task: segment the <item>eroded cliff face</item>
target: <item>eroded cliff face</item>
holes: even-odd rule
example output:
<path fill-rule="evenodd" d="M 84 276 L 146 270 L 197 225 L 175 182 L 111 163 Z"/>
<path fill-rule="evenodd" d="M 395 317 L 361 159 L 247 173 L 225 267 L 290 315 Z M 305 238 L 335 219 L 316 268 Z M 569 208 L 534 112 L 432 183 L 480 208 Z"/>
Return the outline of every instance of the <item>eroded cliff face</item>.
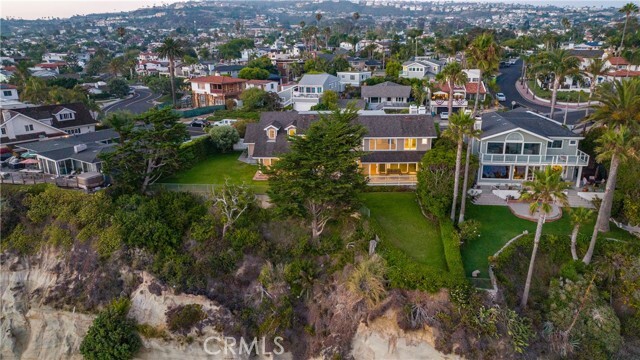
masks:
<path fill-rule="evenodd" d="M 59 306 L 65 301 L 65 294 L 60 292 L 74 293 L 74 288 L 87 285 L 82 282 L 91 281 L 96 284 L 95 273 L 83 274 L 65 261 L 56 250 L 48 249 L 40 252 L 37 256 L 19 257 L 3 254 L 0 271 L 0 289 L 2 314 L 0 318 L 0 359 L 82 359 L 78 349 L 96 314 Z M 242 352 L 239 344 L 224 349 L 224 336 L 221 332 L 221 323 L 240 326 L 226 308 L 202 296 L 175 293 L 148 273 L 135 272 L 135 280 L 129 280 L 136 286 L 125 294 L 131 298 L 130 315 L 140 324 L 147 324 L 161 331 L 165 329 L 165 336 L 160 338 L 143 338 L 143 347 L 136 357 L 142 359 L 248 359 L 247 351 Z M 390 311 L 368 324 L 361 323 L 352 341 L 352 356 L 356 359 L 370 360 L 377 359 L 454 359 L 457 357 L 445 356 L 434 349 L 434 336 L 429 329 L 405 332 L 398 327 L 395 313 Z M 187 334 L 173 334 L 166 331 L 167 311 L 177 306 L 198 303 L 208 316 Z M 279 355 L 258 357 L 265 359 L 292 359 L 290 352 Z M 132 277 L 130 269 L 122 268 L 120 277 Z M 204 350 L 205 341 L 210 354 Z M 52 300 L 57 306 L 51 306 Z"/>

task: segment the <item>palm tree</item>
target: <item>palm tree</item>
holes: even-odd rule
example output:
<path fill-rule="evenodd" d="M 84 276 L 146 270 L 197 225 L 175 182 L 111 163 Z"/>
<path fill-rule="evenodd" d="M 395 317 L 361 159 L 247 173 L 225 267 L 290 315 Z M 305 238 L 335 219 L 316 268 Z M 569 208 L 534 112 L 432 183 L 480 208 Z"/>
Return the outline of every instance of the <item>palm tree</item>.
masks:
<path fill-rule="evenodd" d="M 460 63 L 456 62 L 451 62 L 444 66 L 441 72 L 436 75 L 436 80 L 442 83 L 446 83 L 449 88 L 448 112 L 451 116 L 452 112 L 453 98 L 454 88 L 456 85 L 460 86 L 464 86 L 468 79 L 467 74 L 463 71 Z"/>
<path fill-rule="evenodd" d="M 596 91 L 597 99 L 600 103 L 595 107 L 594 113 L 585 121 L 595 121 L 595 125 L 605 127 L 613 131 L 619 131 L 623 126 L 627 126 L 634 136 L 638 134 L 638 124 L 640 120 L 640 79 L 626 79 L 622 81 L 607 82 L 601 85 Z M 613 199 L 613 187 L 610 193 L 605 192 L 603 201 L 600 208 L 599 212 L 598 220 L 595 227 L 599 232 L 609 232 L 609 219 L 611 215 L 611 207 Z M 610 171 L 607 181 L 607 187 L 614 184 L 616 180 L 616 172 Z M 617 167 L 619 159 L 617 155 L 611 158 L 611 167 Z"/>
<path fill-rule="evenodd" d="M 530 289 L 535 261 L 544 223 L 546 219 L 547 214 L 552 211 L 552 205 L 557 202 L 564 206 L 568 204 L 567 196 L 563 191 L 569 188 L 571 184 L 562 180 L 561 171 L 557 170 L 550 166 L 542 170 L 538 170 L 534 171 L 534 180 L 524 182 L 521 199 L 525 201 L 531 201 L 529 210 L 531 214 L 538 213 L 538 218 L 535 236 L 534 237 L 534 245 L 531 257 L 526 281 L 520 308 L 526 308 Z"/>
<path fill-rule="evenodd" d="M 420 106 L 420 105 L 424 105 L 425 99 L 426 101 L 427 92 L 425 91 L 425 87 L 422 81 L 413 84 L 411 89 L 411 93 L 416 103 Z"/>
<path fill-rule="evenodd" d="M 640 157 L 637 151 L 637 147 L 639 142 L 638 136 L 632 132 L 629 128 L 623 125 L 616 129 L 610 129 L 606 131 L 598 141 L 599 146 L 595 151 L 599 153 L 597 160 L 601 162 L 609 160 L 611 164 L 603 198 L 599 209 L 597 218 L 588 250 L 583 259 L 584 264 L 589 264 L 592 258 L 597 238 L 598 232 L 605 232 L 609 230 L 609 222 L 618 169 L 620 164 L 625 162 L 631 159 L 638 160 Z M 603 228 L 606 224 L 606 229 Z"/>
<path fill-rule="evenodd" d="M 175 58 L 181 58 L 184 54 L 184 50 L 182 44 L 171 37 L 166 37 L 161 46 L 157 49 L 158 55 L 163 58 L 169 58 L 169 68 L 171 85 L 172 99 L 173 106 L 175 107 L 176 105 L 175 80 L 174 82 L 175 70 Z"/>
<path fill-rule="evenodd" d="M 468 129 L 474 127 L 474 119 L 469 115 L 462 112 L 458 112 L 450 116 L 449 125 L 443 134 L 445 136 L 451 139 L 457 143 L 456 162 L 454 178 L 453 200 L 450 217 L 453 223 L 455 221 L 456 210 L 459 187 L 459 183 L 462 154 L 464 139 L 465 134 L 469 131 Z"/>
<path fill-rule="evenodd" d="M 315 18 L 317 22 L 316 21 L 316 26 L 320 27 L 319 26 L 320 20 L 321 20 L 323 16 L 322 15 L 322 14 L 318 12 L 317 14 L 316 12 Z"/>
<path fill-rule="evenodd" d="M 622 53 L 622 56 L 629 62 L 629 66 L 627 66 L 626 73 L 626 77 L 629 77 L 629 74 L 631 66 L 636 66 L 640 65 L 640 48 L 638 48 L 634 47 L 634 48 L 626 50 Z"/>
<path fill-rule="evenodd" d="M 471 126 L 467 126 L 463 128 L 463 132 L 467 139 L 467 145 L 465 161 L 465 166 L 463 180 L 463 186 L 461 196 L 461 204 L 459 216 L 458 223 L 462 223 L 465 218 L 466 205 L 467 191 L 469 172 L 471 151 L 472 139 L 478 139 L 482 133 L 481 129 L 475 127 L 475 118 L 474 122 Z"/>
<path fill-rule="evenodd" d="M 610 68 L 607 66 L 605 61 L 599 58 L 596 58 L 591 61 L 588 66 L 584 69 L 582 73 L 590 78 L 590 92 L 587 105 L 586 115 L 588 115 L 592 97 L 596 90 L 597 81 L 599 77 L 604 75 L 609 72 Z"/>
<path fill-rule="evenodd" d="M 624 40 L 627 26 L 629 18 L 632 13 L 634 14 L 639 12 L 639 7 L 634 3 L 631 2 L 626 4 L 619 10 L 620 13 L 624 13 L 625 15 L 625 19 L 621 40 L 619 50 L 619 52 L 621 52 L 624 45 Z"/>
<path fill-rule="evenodd" d="M 23 101 L 29 102 L 33 104 L 41 104 L 45 103 L 48 97 L 48 89 L 45 81 L 37 77 L 29 77 L 25 85 L 20 98 Z"/>
<path fill-rule="evenodd" d="M 123 27 L 119 27 L 116 29 L 116 33 L 117 35 L 120 39 L 121 44 L 124 45 L 123 43 L 124 36 L 126 35 L 126 29 Z M 123 47 L 123 52 L 124 50 L 124 46 Z"/>
<path fill-rule="evenodd" d="M 571 23 L 568 18 L 564 17 L 561 21 L 562 25 L 563 26 L 565 30 L 565 35 L 571 27 Z"/>
<path fill-rule="evenodd" d="M 571 236 L 571 252 L 573 260 L 578 260 L 577 252 L 576 248 L 577 240 L 577 235 L 578 237 L 580 227 L 590 220 L 593 215 L 593 211 L 587 208 L 580 207 L 573 209 L 570 213 L 570 218 L 573 228 Z"/>
<path fill-rule="evenodd" d="M 484 33 L 474 39 L 468 49 L 468 57 L 471 65 L 480 70 L 479 71 L 479 78 L 475 96 L 474 106 L 472 114 L 474 116 L 476 115 L 479 101 L 480 91 L 483 75 L 495 71 L 497 71 L 500 60 L 500 48 L 495 41 L 492 34 L 488 33 Z"/>
<path fill-rule="evenodd" d="M 127 65 L 123 57 L 115 57 L 110 61 L 108 65 L 108 69 L 110 73 L 117 77 L 122 74 L 127 70 Z"/>
<path fill-rule="evenodd" d="M 545 53 L 537 67 L 537 71 L 553 73 L 554 78 L 553 82 L 550 116 L 552 119 L 555 111 L 558 89 L 563 79 L 567 76 L 574 76 L 579 73 L 580 60 L 575 56 L 571 55 L 567 50 L 561 49 L 556 49 L 558 50 L 549 51 Z"/>
<path fill-rule="evenodd" d="M 325 48 L 328 49 L 328 42 L 331 35 L 331 28 L 327 26 L 327 27 L 324 28 L 322 32 L 325 39 Z"/>

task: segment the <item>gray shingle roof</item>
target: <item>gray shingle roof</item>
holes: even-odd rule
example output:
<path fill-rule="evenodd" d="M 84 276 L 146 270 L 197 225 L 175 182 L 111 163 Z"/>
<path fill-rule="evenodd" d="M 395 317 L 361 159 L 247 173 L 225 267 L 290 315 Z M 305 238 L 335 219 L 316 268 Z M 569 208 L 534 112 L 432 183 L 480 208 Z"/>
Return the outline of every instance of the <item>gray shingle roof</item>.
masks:
<path fill-rule="evenodd" d="M 389 81 L 388 81 L 372 86 L 365 86 L 361 87 L 361 94 L 363 98 L 381 97 L 403 97 L 406 99 L 410 98 L 411 87 L 397 84 Z"/>
<path fill-rule="evenodd" d="M 322 74 L 307 74 L 303 75 L 302 79 L 300 80 L 299 85 L 323 85 L 329 80 L 332 82 L 336 82 L 340 80 L 335 76 L 328 74 L 324 73 Z"/>
<path fill-rule="evenodd" d="M 55 139 L 25 143 L 16 146 L 38 153 L 55 150 L 63 148 L 69 148 L 73 149 L 73 146 L 81 144 L 85 144 L 96 143 L 115 139 L 119 137 L 117 133 L 110 129 L 76 135 L 60 137 Z"/>
<path fill-rule="evenodd" d="M 87 107 L 81 103 L 69 103 L 71 104 L 49 105 L 11 109 L 10 111 L 22 114 L 29 117 L 37 120 L 52 119 L 52 126 L 61 129 L 86 125 L 96 124 L 97 122 L 93 117 Z M 73 119 L 60 121 L 53 115 L 66 108 L 75 112 L 75 118 Z"/>
<path fill-rule="evenodd" d="M 254 150 L 253 157 L 275 157 L 289 150 L 288 137 L 285 129 L 291 125 L 295 126 L 298 134 L 304 134 L 311 124 L 319 119 L 320 115 L 313 113 L 306 113 L 302 114 L 294 111 L 288 112 L 262 112 L 260 122 L 247 125 L 244 142 L 250 144 L 254 144 Z M 359 115 L 356 121 L 364 126 L 367 130 L 365 137 L 409 137 L 436 138 L 436 133 L 433 118 L 429 115 Z M 268 141 L 265 129 L 271 125 L 279 128 L 275 141 Z M 404 151 L 393 151 L 398 155 L 395 161 L 402 162 Z"/>
<path fill-rule="evenodd" d="M 581 138 L 581 136 L 558 124 L 552 120 L 543 116 L 534 113 L 529 111 L 519 111 L 515 110 L 506 112 L 493 112 L 482 114 L 482 129 L 483 133 L 481 137 L 483 139 L 494 135 L 519 128 L 546 138 L 561 137 L 570 137 Z"/>

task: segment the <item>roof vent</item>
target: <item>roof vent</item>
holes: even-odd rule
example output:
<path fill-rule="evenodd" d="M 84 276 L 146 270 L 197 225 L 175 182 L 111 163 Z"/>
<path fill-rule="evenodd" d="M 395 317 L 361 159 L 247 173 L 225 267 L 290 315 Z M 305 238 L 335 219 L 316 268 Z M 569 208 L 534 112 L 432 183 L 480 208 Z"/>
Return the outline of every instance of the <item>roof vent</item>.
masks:
<path fill-rule="evenodd" d="M 75 153 L 79 153 L 87 149 L 87 145 L 85 144 L 79 144 L 74 146 L 74 151 Z"/>

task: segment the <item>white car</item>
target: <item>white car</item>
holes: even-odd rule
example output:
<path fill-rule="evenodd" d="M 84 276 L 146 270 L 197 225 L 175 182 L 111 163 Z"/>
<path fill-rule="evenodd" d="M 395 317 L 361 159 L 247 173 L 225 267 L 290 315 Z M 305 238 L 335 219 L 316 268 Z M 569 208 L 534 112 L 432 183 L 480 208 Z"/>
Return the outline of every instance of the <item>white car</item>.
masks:
<path fill-rule="evenodd" d="M 449 113 L 447 112 L 441 112 L 440 114 L 440 118 L 443 120 L 448 120 L 449 116 Z"/>
<path fill-rule="evenodd" d="M 497 93 L 496 95 L 496 99 L 500 102 L 504 102 L 507 101 L 506 96 L 502 93 Z"/>
<path fill-rule="evenodd" d="M 230 126 L 238 121 L 234 119 L 223 119 L 218 121 L 213 122 L 212 126 Z"/>
<path fill-rule="evenodd" d="M 515 65 L 518 60 L 518 58 L 511 58 L 513 59 L 509 59 L 508 62 L 509 64 L 514 65 Z"/>

